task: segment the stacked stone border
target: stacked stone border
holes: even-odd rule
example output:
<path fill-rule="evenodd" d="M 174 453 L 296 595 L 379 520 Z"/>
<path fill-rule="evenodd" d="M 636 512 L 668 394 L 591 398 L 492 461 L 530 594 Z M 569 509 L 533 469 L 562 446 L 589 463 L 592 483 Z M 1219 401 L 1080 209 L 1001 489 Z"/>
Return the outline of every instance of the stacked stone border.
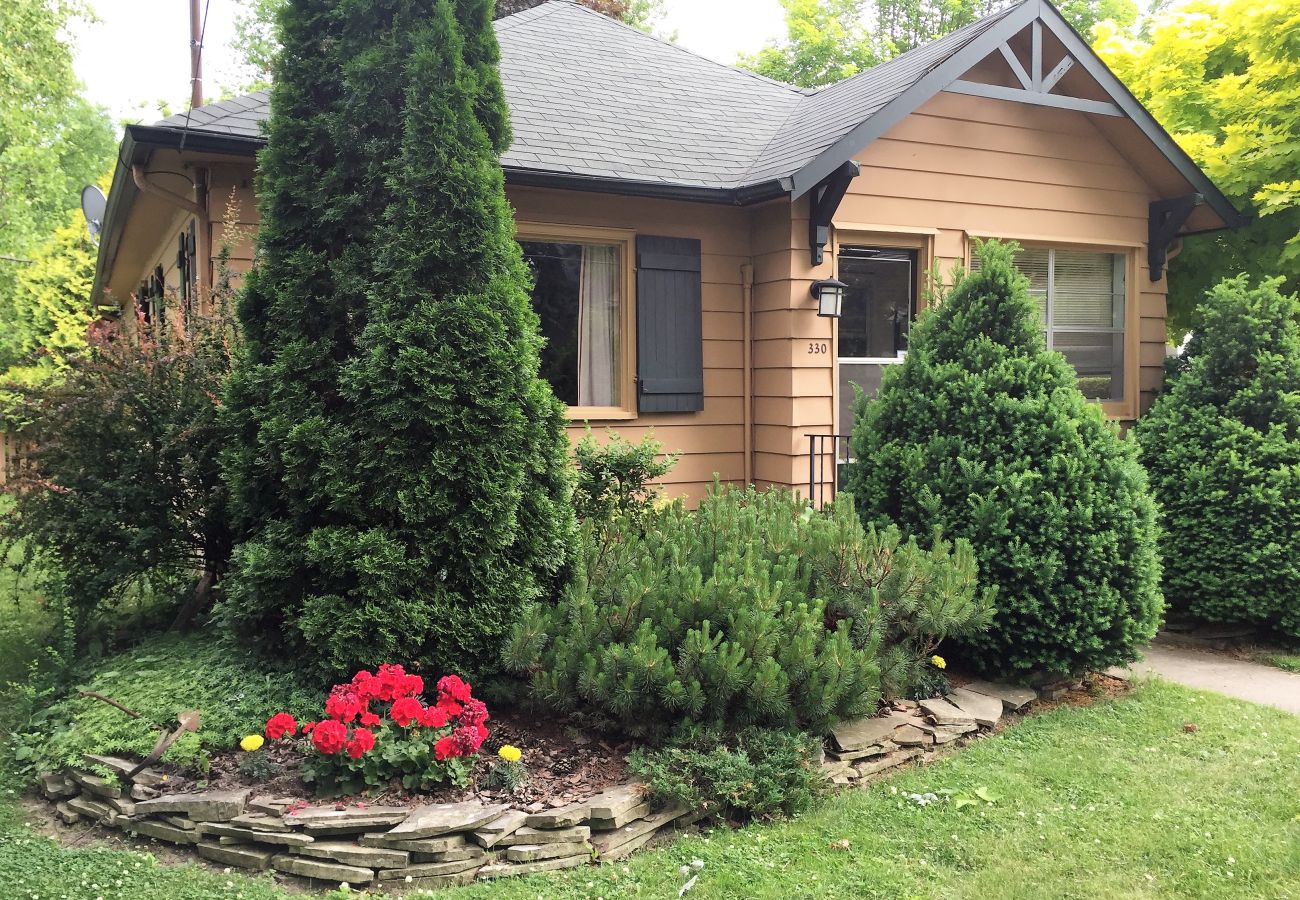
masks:
<path fill-rule="evenodd" d="M 478 801 L 408 807 L 332 804 L 306 807 L 296 798 L 250 799 L 254 789 L 161 794 L 162 774 L 147 768 L 132 775 L 138 763 L 113 756 L 87 755 L 87 767 L 117 773 L 113 780 L 80 769 L 42 775 L 39 787 L 65 825 L 86 821 L 191 850 L 217 865 L 288 874 L 318 881 L 393 892 L 464 885 L 479 880 L 563 869 L 624 858 L 659 835 L 691 825 L 703 815 L 678 806 L 654 812 L 644 785 L 631 783 L 608 789 L 587 799 L 543 812 L 529 812 Z M 995 727 L 1005 711 L 1020 710 L 1037 697 L 1033 690 L 976 682 L 938 698 L 919 702 L 897 701 L 888 713 L 836 726 L 829 739 L 821 773 L 835 785 L 863 784 L 892 768 Z"/>

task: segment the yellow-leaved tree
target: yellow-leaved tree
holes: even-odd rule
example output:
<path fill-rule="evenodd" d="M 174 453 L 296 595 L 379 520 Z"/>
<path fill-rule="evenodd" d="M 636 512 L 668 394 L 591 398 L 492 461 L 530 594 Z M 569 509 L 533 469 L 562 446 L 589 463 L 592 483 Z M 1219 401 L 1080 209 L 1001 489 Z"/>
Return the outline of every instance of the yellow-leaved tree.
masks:
<path fill-rule="evenodd" d="M 1169 266 L 1171 335 L 1195 324 L 1195 306 L 1220 279 L 1246 272 L 1255 278 L 1282 275 L 1284 293 L 1300 289 L 1300 84 L 1300 0 L 1181 0 L 1147 20 L 1136 35 L 1104 22 L 1094 32 L 1094 47 L 1105 61 L 1221 189 L 1251 220 L 1238 230 L 1188 238 L 1180 256 Z"/>

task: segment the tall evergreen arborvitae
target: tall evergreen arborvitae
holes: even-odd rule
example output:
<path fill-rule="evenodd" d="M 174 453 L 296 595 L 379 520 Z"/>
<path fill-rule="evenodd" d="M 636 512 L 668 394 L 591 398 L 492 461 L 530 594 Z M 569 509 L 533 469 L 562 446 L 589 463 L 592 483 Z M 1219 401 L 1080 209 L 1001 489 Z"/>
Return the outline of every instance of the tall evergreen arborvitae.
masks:
<path fill-rule="evenodd" d="M 324 0 L 292 0 L 286 10 L 267 149 L 261 159 L 263 219 L 259 263 L 240 308 L 251 349 L 230 390 L 230 416 L 240 435 L 227 461 L 244 535 L 223 616 L 241 633 L 267 636 L 283 649 L 308 650 L 317 665 L 333 674 L 385 662 L 419 662 L 439 671 L 480 672 L 495 665 L 501 639 L 526 602 L 555 590 L 567 566 L 574 532 L 563 408 L 538 376 L 540 340 L 498 158 L 510 140 L 488 0 L 415 0 L 358 4 Z"/>
<path fill-rule="evenodd" d="M 886 372 L 877 398 L 858 404 L 848 484 L 866 521 L 897 523 L 905 533 L 925 538 L 938 526 L 946 537 L 968 539 L 978 556 L 981 584 L 997 588 L 996 613 L 990 630 L 963 638 L 960 649 L 979 667 L 1000 675 L 1023 676 L 1031 672 L 1072 673 L 1128 662 L 1153 636 L 1162 612 L 1154 506 L 1134 443 L 1125 439 L 1080 392 L 1075 371 L 1061 354 L 1046 350 L 1038 311 L 1028 292 L 1028 280 L 1013 267 L 1013 248 L 991 242 L 980 247 L 982 267 L 959 282 L 944 302 L 921 316 L 911 331 L 906 361 Z"/>

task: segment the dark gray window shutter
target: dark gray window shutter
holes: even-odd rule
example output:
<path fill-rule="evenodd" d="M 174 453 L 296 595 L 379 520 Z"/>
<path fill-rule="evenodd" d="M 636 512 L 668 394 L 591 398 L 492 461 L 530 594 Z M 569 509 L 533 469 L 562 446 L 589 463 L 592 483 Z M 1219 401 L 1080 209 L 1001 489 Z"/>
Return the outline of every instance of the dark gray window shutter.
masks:
<path fill-rule="evenodd" d="M 637 328 L 638 408 L 640 412 L 682 412 L 703 410 L 703 366 L 701 286 L 701 245 L 699 240 L 667 237 L 637 236 Z"/>

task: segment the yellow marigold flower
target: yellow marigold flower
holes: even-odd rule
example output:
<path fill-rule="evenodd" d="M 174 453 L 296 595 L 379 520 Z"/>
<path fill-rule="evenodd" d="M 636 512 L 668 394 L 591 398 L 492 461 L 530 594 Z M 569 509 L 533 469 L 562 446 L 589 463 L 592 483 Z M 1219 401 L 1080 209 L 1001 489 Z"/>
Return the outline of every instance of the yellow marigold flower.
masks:
<path fill-rule="evenodd" d="M 513 763 L 521 761 L 522 756 L 522 751 L 517 747 L 510 745 L 503 745 L 498 752 L 498 756 L 505 761 Z"/>
<path fill-rule="evenodd" d="M 252 752 L 261 748 L 264 743 L 264 738 L 258 734 L 252 734 L 243 738 L 240 743 L 240 747 L 247 752 Z"/>
<path fill-rule="evenodd" d="M 930 662 L 937 668 L 942 669 L 946 669 L 946 662 L 943 657 L 937 655 L 931 656 Z"/>

